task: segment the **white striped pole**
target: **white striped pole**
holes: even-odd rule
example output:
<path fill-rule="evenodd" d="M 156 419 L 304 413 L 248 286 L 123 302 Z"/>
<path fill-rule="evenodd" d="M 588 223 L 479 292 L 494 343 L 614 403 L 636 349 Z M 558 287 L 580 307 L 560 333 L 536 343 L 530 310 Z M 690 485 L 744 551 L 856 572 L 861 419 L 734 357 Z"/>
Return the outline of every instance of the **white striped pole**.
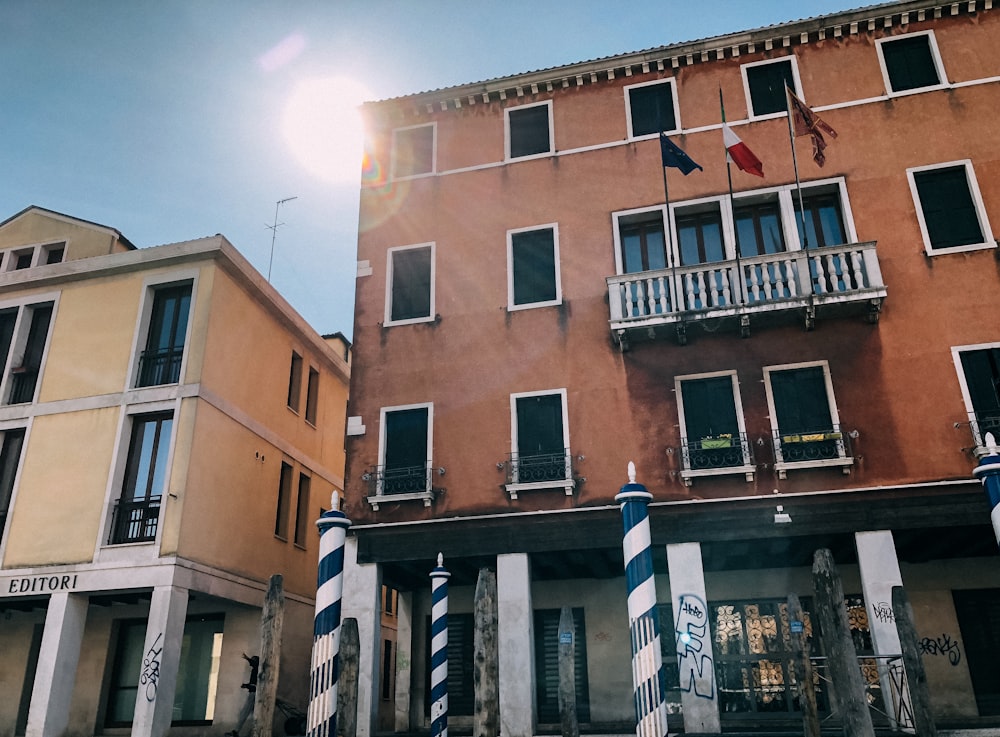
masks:
<path fill-rule="evenodd" d="M 980 460 L 979 464 L 973 471 L 974 475 L 981 481 L 991 506 L 991 519 L 996 539 L 1000 546 L 1000 450 L 992 433 L 986 433 L 984 441 L 988 454 Z"/>
<path fill-rule="evenodd" d="M 643 485 L 636 483 L 635 465 L 629 461 L 628 468 L 629 481 L 615 498 L 621 507 L 624 527 L 623 545 L 632 651 L 632 660 L 637 737 L 664 737 L 667 733 L 667 715 L 665 691 L 665 674 L 661 655 L 648 510 L 648 503 L 653 497 Z"/>
<path fill-rule="evenodd" d="M 436 567 L 430 573 L 432 593 L 431 654 L 431 737 L 447 737 L 448 697 L 448 686 L 447 682 L 448 672 L 448 631 L 447 626 L 448 604 L 448 579 L 451 575 L 443 566 L 443 555 L 439 553 Z"/>
<path fill-rule="evenodd" d="M 345 541 L 347 528 L 352 524 L 339 509 L 339 497 L 336 491 L 332 495 L 331 510 L 324 513 L 316 523 L 320 532 L 320 549 L 311 669 L 310 698 L 307 719 L 308 737 L 335 737 L 339 668 L 339 653 Z"/>

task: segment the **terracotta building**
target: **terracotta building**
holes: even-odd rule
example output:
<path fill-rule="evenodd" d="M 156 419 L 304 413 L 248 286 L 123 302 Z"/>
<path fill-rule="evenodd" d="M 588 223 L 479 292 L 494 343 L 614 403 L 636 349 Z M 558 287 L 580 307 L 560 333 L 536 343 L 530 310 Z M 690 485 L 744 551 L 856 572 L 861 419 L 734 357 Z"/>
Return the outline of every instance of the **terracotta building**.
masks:
<path fill-rule="evenodd" d="M 277 695 L 292 711 L 306 709 L 318 551 L 316 520 L 343 484 L 349 346 L 343 338 L 318 336 L 222 235 L 139 250 L 115 229 L 32 206 L 0 223 L 0 671 L 0 735 L 63 736 L 130 733 L 139 736 L 219 734 L 239 727 L 251 672 L 245 657 L 261 653 L 261 607 L 272 574 L 283 574 L 285 610 Z"/>
<path fill-rule="evenodd" d="M 1000 138 L 995 123 L 1000 97 L 1000 16 L 990 0 L 952 3 L 908 0 L 365 104 L 370 148 L 361 201 L 346 497 L 351 528 L 344 615 L 358 617 L 362 644 L 359 733 L 372 731 L 383 679 L 392 679 L 397 731 L 428 725 L 429 574 L 440 551 L 450 572 L 449 722 L 468 727 L 472 708 L 472 591 L 480 567 L 494 568 L 499 586 L 500 706 L 503 735 L 527 737 L 557 724 L 556 631 L 560 607 L 573 607 L 575 622 L 579 720 L 594 730 L 632 732 L 632 680 L 618 493 L 630 459 L 654 498 L 650 510 L 672 729 L 711 733 L 740 726 L 801 724 L 789 663 L 788 593 L 812 607 L 814 552 L 831 549 L 843 580 L 859 659 L 878 724 L 908 724 L 909 694 L 899 686 L 900 648 L 890 606 L 892 585 L 903 584 L 912 602 L 938 724 L 994 725 L 1000 713 L 1000 571 L 986 498 L 971 473 L 988 431 L 1000 429 L 1000 329 L 991 305 L 1000 285 L 994 224 L 1000 222 Z M 817 164 L 809 135 L 790 140 L 785 85 L 828 125 L 824 165 Z M 764 163 L 761 178 L 726 164 L 721 99 L 730 130 Z M 396 589 L 395 661 L 386 661 L 379 625 L 381 586 Z M 686 175 L 661 160 L 660 132 L 702 167 Z M 820 710 L 836 719 L 836 695 L 820 680 Z M 701 602 L 700 622 L 677 616 L 681 600 Z M 805 626 L 822 674 L 823 646 L 809 616 Z M 673 635 L 697 638 L 698 656 Z"/>

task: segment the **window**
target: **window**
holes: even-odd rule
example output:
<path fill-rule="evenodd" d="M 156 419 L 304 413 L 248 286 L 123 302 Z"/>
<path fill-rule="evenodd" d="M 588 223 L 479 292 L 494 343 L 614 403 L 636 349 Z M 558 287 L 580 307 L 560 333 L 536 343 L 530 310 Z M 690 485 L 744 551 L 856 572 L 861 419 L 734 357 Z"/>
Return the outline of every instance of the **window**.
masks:
<path fill-rule="evenodd" d="M 510 468 L 510 486 L 525 484 L 547 487 L 564 487 L 570 494 L 573 487 L 568 428 L 566 422 L 566 390 L 554 391 L 535 392 L 511 395 L 512 431 L 512 448 Z"/>
<path fill-rule="evenodd" d="M 779 204 L 776 197 L 769 197 L 762 200 L 739 205 L 734 208 L 734 219 L 736 227 L 738 247 L 742 258 L 779 253 L 787 250 L 783 236 Z"/>
<path fill-rule="evenodd" d="M 433 244 L 418 245 L 388 249 L 387 304 L 385 324 L 390 325 L 405 324 L 428 321 L 434 319 L 434 274 Z"/>
<path fill-rule="evenodd" d="M 787 467 L 832 465 L 847 466 L 853 463 L 847 451 L 847 439 L 841 429 L 833 394 L 829 368 L 825 362 L 764 368 L 765 386 L 775 441 L 776 468 L 781 479 Z"/>
<path fill-rule="evenodd" d="M 933 33 L 926 32 L 876 40 L 880 62 L 889 95 L 941 85 L 945 78 Z"/>
<path fill-rule="evenodd" d="M 187 330 L 192 290 L 191 282 L 177 285 L 158 287 L 154 290 L 153 302 L 145 348 L 140 356 L 137 386 L 144 387 L 175 383 L 179 382 Z"/>
<path fill-rule="evenodd" d="M 383 653 L 381 675 L 381 696 L 382 700 L 387 701 L 391 699 L 393 694 L 393 683 L 394 677 L 393 658 L 393 642 L 387 639 L 383 641 Z"/>
<path fill-rule="evenodd" d="M 309 511 L 311 478 L 307 475 L 300 473 L 299 480 L 296 507 L 296 516 L 294 534 L 294 544 L 300 547 L 305 547 L 307 531 L 314 520 L 310 515 Z"/>
<path fill-rule="evenodd" d="M 789 57 L 778 60 L 758 62 L 742 65 L 741 70 L 743 75 L 751 119 L 784 113 L 788 110 L 785 90 L 786 85 L 799 95 L 799 86 L 797 82 L 798 73 L 794 57 Z"/>
<path fill-rule="evenodd" d="M 298 413 L 299 408 L 301 389 L 302 367 L 302 357 L 297 352 L 293 351 L 291 356 L 289 378 L 287 400 L 287 406 L 294 411 Z"/>
<path fill-rule="evenodd" d="M 172 412 L 161 412 L 134 416 L 132 420 L 132 427 L 121 496 L 115 508 L 110 544 L 119 544 L 154 541 L 156 536 L 161 500 L 166 484 L 172 425 Z"/>
<path fill-rule="evenodd" d="M 0 446 L 0 537 L 2 537 L 5 527 L 6 518 L 9 512 L 11 502 L 25 435 L 25 430 L 21 428 L 15 428 L 2 432 L 2 446 Z"/>
<path fill-rule="evenodd" d="M 1000 346 L 984 346 L 976 349 L 953 349 L 963 382 L 962 389 L 972 426 L 973 434 L 977 447 L 985 447 L 985 433 L 992 432 L 996 440 L 1000 442 Z"/>
<path fill-rule="evenodd" d="M 33 401 L 49 331 L 53 307 L 52 303 L 28 306 L 22 311 L 20 331 L 23 336 L 22 340 L 15 340 L 11 353 L 11 369 L 10 386 L 7 400 L 7 404 L 19 404 Z M 0 340 L 10 340 L 6 337 L 12 334 L 5 323 L 0 326 Z M 0 321 L 7 322 L 10 318 L 9 314 Z M 27 329 L 23 326 L 27 319 Z"/>
<path fill-rule="evenodd" d="M 381 467 L 373 477 L 377 482 L 375 494 L 425 494 L 431 491 L 429 469 L 431 454 L 431 405 L 410 405 L 382 410 L 381 447 Z"/>
<path fill-rule="evenodd" d="M 316 417 L 318 397 L 319 381 L 319 372 L 311 366 L 308 371 L 306 409 L 305 419 L 312 425 L 316 425 Z"/>
<path fill-rule="evenodd" d="M 558 263 L 558 243 L 557 226 L 554 224 L 537 228 L 508 231 L 508 310 L 555 305 L 561 303 L 561 287 Z"/>
<path fill-rule="evenodd" d="M 289 464 L 282 462 L 280 467 L 279 484 L 274 534 L 282 540 L 287 540 L 288 535 L 293 468 Z"/>
<path fill-rule="evenodd" d="M 0 262 L 2 262 L 4 271 L 12 271 L 28 269 L 36 265 L 44 265 L 58 263 L 63 260 L 65 251 L 65 242 L 57 242 L 38 246 L 12 249 L 0 252 Z"/>
<path fill-rule="evenodd" d="M 427 174 L 434 173 L 435 163 L 436 125 L 431 124 L 397 129 L 393 131 L 392 166 L 393 178 L 402 179 Z"/>
<path fill-rule="evenodd" d="M 619 219 L 619 235 L 624 273 L 634 273 L 667 268 L 666 247 L 662 212 L 658 210 Z"/>
<path fill-rule="evenodd" d="M 27 250 L 25 251 L 18 251 L 13 254 L 12 263 L 13 270 L 23 270 L 31 267 L 34 253 L 33 250 Z"/>
<path fill-rule="evenodd" d="M 505 117 L 507 126 L 507 159 L 549 154 L 553 152 L 552 141 L 551 102 L 544 102 L 505 109 Z"/>
<path fill-rule="evenodd" d="M 995 246 L 989 240 L 989 226 L 976 179 L 970 162 L 965 161 L 908 169 L 907 173 L 916 205 L 919 226 L 928 253 L 970 249 Z"/>
<path fill-rule="evenodd" d="M 679 130 L 676 113 L 677 107 L 676 87 L 672 79 L 625 87 L 629 135 L 632 138 Z"/>
<path fill-rule="evenodd" d="M 835 191 L 807 190 L 802 193 L 802 204 L 801 209 L 797 195 L 792 195 L 800 244 L 802 248 L 823 247 L 846 244 L 848 240 L 843 217 L 839 192 Z"/>
<path fill-rule="evenodd" d="M 705 206 L 692 207 L 677 211 L 676 218 L 680 264 L 684 266 L 722 261 L 726 256 L 721 213 L 718 203 L 712 203 Z"/>
<path fill-rule="evenodd" d="M 745 434 L 739 390 L 735 371 L 699 376 L 677 376 L 675 384 L 682 430 L 682 477 L 689 486 L 693 477 L 739 472 L 746 474 L 748 482 L 753 480 L 753 460 Z"/>
<path fill-rule="evenodd" d="M 184 627 L 173 712 L 172 725 L 207 725 L 213 721 L 222 647 L 224 618 L 220 615 L 189 617 Z M 105 720 L 105 727 L 126 727 L 132 725 L 137 694 L 142 685 L 142 674 L 146 652 L 147 621 L 143 620 L 125 620 L 117 623 L 117 629 Z M 154 691 L 148 698 L 156 697 Z"/>
<path fill-rule="evenodd" d="M 48 265 L 62 262 L 65 254 L 65 243 L 57 243 L 44 246 L 42 250 L 43 256 L 43 263 Z"/>

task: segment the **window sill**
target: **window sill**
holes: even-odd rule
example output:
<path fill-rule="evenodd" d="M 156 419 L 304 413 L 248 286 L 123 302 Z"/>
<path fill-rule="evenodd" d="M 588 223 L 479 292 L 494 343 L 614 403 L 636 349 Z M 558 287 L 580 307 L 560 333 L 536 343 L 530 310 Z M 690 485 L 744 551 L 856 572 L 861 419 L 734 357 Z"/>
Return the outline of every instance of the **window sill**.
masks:
<path fill-rule="evenodd" d="M 380 504 L 410 501 L 423 501 L 424 507 L 430 507 L 436 496 L 436 491 L 428 491 L 407 493 L 389 494 L 380 494 L 366 497 L 367 502 L 371 505 L 373 511 L 378 511 Z"/>
<path fill-rule="evenodd" d="M 508 305 L 507 310 L 509 312 L 519 311 L 531 309 L 555 306 L 558 306 L 562 304 L 561 298 L 558 299 L 540 302 L 528 303 L 516 305 Z"/>
<path fill-rule="evenodd" d="M 405 319 L 395 320 L 386 319 L 382 324 L 383 328 L 425 323 L 434 322 L 436 318 L 436 314 L 430 314 L 430 315 Z"/>
<path fill-rule="evenodd" d="M 693 480 L 700 477 L 706 477 L 744 474 L 746 482 L 753 482 L 756 467 L 751 465 L 741 465 L 718 468 L 690 470 L 692 469 L 687 469 L 680 471 L 680 475 L 686 486 L 692 486 Z"/>
<path fill-rule="evenodd" d="M 628 139 L 628 142 L 635 142 L 649 140 L 657 140 L 660 134 L 661 133 L 657 132 L 647 134 L 633 135 L 630 131 Z M 683 132 L 678 127 L 673 129 L 663 131 L 664 134 L 668 135 L 679 135 Z"/>
<path fill-rule="evenodd" d="M 575 479 L 563 479 L 559 480 L 544 481 L 525 483 L 514 483 L 506 484 L 504 488 L 510 496 L 511 501 L 517 501 L 519 492 L 528 491 L 544 490 L 563 489 L 566 496 L 572 496 L 576 483 Z"/>
<path fill-rule="evenodd" d="M 905 96 L 940 90 L 948 89 L 952 86 L 947 83 L 939 83 L 937 84 L 913 88 L 897 91 L 891 89 L 887 91 L 887 97 L 890 98 L 905 97 Z"/>
<path fill-rule="evenodd" d="M 554 156 L 556 152 L 552 150 L 534 154 L 530 154 L 515 157 L 509 156 L 505 158 L 504 163 L 513 163 L 550 157 Z"/>
<path fill-rule="evenodd" d="M 774 467 L 779 479 L 787 479 L 787 471 L 792 470 L 835 467 L 841 467 L 842 471 L 845 475 L 850 473 L 850 467 L 854 466 L 854 461 L 853 457 L 842 457 L 838 458 L 792 462 L 777 462 Z"/>
<path fill-rule="evenodd" d="M 981 250 L 994 249 L 998 247 L 997 241 L 988 241 L 983 243 L 973 244 L 943 248 L 933 248 L 925 243 L 925 247 L 926 255 L 932 257 L 942 255 L 977 251 Z"/>

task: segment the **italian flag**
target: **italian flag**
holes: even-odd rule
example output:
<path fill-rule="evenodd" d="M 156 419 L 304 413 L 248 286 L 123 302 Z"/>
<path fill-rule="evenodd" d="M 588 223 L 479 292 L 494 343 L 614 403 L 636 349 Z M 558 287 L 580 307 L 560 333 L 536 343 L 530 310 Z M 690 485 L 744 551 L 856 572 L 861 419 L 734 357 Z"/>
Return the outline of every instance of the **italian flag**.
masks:
<path fill-rule="evenodd" d="M 722 124 L 724 143 L 729 157 L 741 170 L 759 177 L 764 177 L 762 162 L 730 128 L 726 123 Z"/>

